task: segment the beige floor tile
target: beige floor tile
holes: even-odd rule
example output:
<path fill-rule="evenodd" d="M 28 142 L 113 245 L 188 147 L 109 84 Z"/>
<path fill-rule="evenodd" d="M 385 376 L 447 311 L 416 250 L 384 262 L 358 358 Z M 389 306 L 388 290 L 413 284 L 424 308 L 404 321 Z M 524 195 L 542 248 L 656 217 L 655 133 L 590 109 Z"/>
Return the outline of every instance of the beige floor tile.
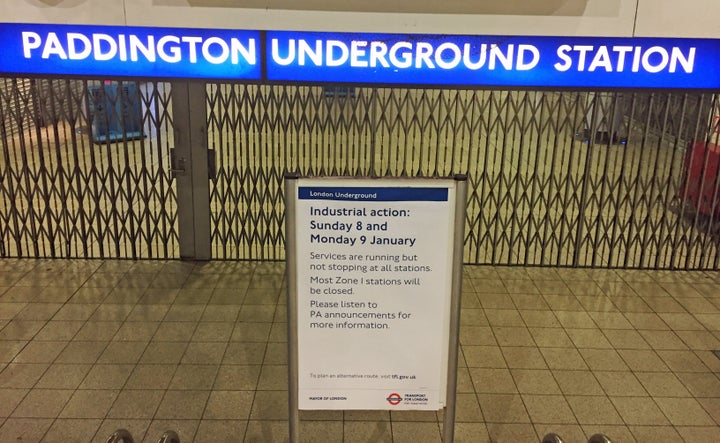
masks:
<path fill-rule="evenodd" d="M 669 371 L 667 366 L 655 351 L 647 350 L 619 350 L 617 351 L 630 369 L 634 371 L 646 371 L 650 372 Z"/>
<path fill-rule="evenodd" d="M 490 443 L 490 438 L 485 423 L 466 423 L 456 422 L 454 433 L 454 441 L 460 443 Z M 374 440 L 365 440 L 369 442 Z"/>
<path fill-rule="evenodd" d="M 653 397 L 655 401 L 672 425 L 678 426 L 682 425 L 687 426 L 707 426 L 716 424 L 712 418 L 707 414 L 698 401 L 692 398 Z"/>
<path fill-rule="evenodd" d="M 238 342 L 267 342 L 271 329 L 272 323 L 259 323 L 239 322 L 235 324 L 231 337 L 231 341 Z"/>
<path fill-rule="evenodd" d="M 478 394 L 478 400 L 485 420 L 488 424 L 488 429 L 490 432 L 490 427 L 489 423 L 530 423 L 530 419 L 521 397 L 517 394 Z M 491 439 L 493 434 L 491 433 Z"/>
<path fill-rule="evenodd" d="M 574 348 L 574 345 L 570 338 L 567 334 L 564 329 L 560 328 L 538 327 L 530 327 L 529 330 L 537 346 L 541 348 L 553 347 L 566 348 Z"/>
<path fill-rule="evenodd" d="M 181 361 L 182 364 L 220 364 L 225 356 L 225 351 L 228 346 L 226 342 L 190 342 L 187 347 Z"/>
<path fill-rule="evenodd" d="M 662 396 L 667 397 L 689 397 L 691 395 L 679 380 L 671 372 L 634 372 L 635 375 L 650 395 L 654 397 Z"/>
<path fill-rule="evenodd" d="M 15 388 L 19 389 L 26 388 L 32 388 L 43 375 L 50 365 L 46 364 L 20 364 L 10 363 L 0 373 L 0 388 Z"/>
<path fill-rule="evenodd" d="M 629 428 L 625 426 L 611 425 L 582 425 L 583 430 L 588 438 L 596 434 L 602 434 L 608 437 L 612 441 L 632 443 L 636 441 Z"/>
<path fill-rule="evenodd" d="M 102 364 L 135 364 L 139 361 L 149 343 L 145 341 L 124 341 L 116 342 L 114 341 L 109 343 L 99 358 L 97 363 Z"/>
<path fill-rule="evenodd" d="M 659 313 L 660 318 L 674 331 L 700 331 L 705 330 L 705 327 L 698 322 L 691 314 L 680 312 L 678 313 Z"/>
<path fill-rule="evenodd" d="M 210 364 L 205 365 L 185 364 L 180 364 L 175 372 L 168 389 L 177 390 L 208 390 L 212 389 L 219 367 L 218 365 Z"/>
<path fill-rule="evenodd" d="M 369 422 L 386 421 L 390 421 L 390 411 L 382 410 L 344 410 L 343 413 L 343 418 L 345 422 L 352 421 L 364 421 Z"/>
<path fill-rule="evenodd" d="M 525 323 L 517 310 L 513 309 L 484 309 L 484 314 L 487 319 L 486 325 L 494 326 L 524 327 Z M 461 319 L 462 324 L 485 325 L 481 322 L 477 322 L 470 323 L 466 322 Z M 478 314 L 476 317 L 482 318 Z"/>
<path fill-rule="evenodd" d="M 161 321 L 165 316 L 169 308 L 169 304 L 138 304 L 133 309 L 125 321 L 132 322 L 138 322 Z"/>
<path fill-rule="evenodd" d="M 577 348 L 594 349 L 612 349 L 612 345 L 608 341 L 599 329 L 566 329 L 566 331 Z"/>
<path fill-rule="evenodd" d="M 438 422 L 438 413 L 435 411 L 411 410 L 391 410 L 390 413 L 390 420 L 393 422 Z M 303 411 L 315 414 L 325 414 L 338 411 Z"/>
<path fill-rule="evenodd" d="M 640 396 L 648 396 L 647 392 L 632 372 L 606 371 L 593 371 L 596 378 L 607 395 L 612 397 L 629 396 L 633 397 Z"/>
<path fill-rule="evenodd" d="M 228 342 L 231 336 L 234 326 L 234 322 L 207 322 L 198 324 L 192 337 L 192 341 L 199 342 Z"/>
<path fill-rule="evenodd" d="M 564 396 L 558 395 L 533 395 L 523 394 L 522 398 L 532 422 L 535 423 L 548 423 L 575 424 L 577 421 L 568 404 Z"/>
<path fill-rule="evenodd" d="M 481 293 L 477 294 L 477 298 L 482 308 L 489 309 L 515 309 L 516 307 L 513 301 L 514 297 L 512 297 L 508 294 L 502 293 L 498 294 L 488 293 Z"/>
<path fill-rule="evenodd" d="M 497 346 L 497 342 L 490 327 L 476 326 L 461 326 L 460 331 L 460 344 L 465 345 L 492 346 Z"/>
<path fill-rule="evenodd" d="M 29 341 L 22 341 L 0 341 L 0 362 L 7 363 L 12 362 L 16 355 L 20 353 Z"/>
<path fill-rule="evenodd" d="M 608 340 L 615 349 L 650 349 L 650 345 L 646 342 L 638 332 L 634 330 L 615 330 L 611 329 L 609 330 L 603 330 L 603 333 Z"/>
<path fill-rule="evenodd" d="M 653 443 L 663 441 L 682 441 L 680 436 L 672 426 L 629 426 L 630 429 L 634 437 L 638 443 Z"/>
<path fill-rule="evenodd" d="M 113 338 L 113 341 L 126 341 L 147 342 L 152 339 L 160 325 L 160 322 L 142 322 L 134 321 L 132 322 L 126 322 L 122 325 Z"/>
<path fill-rule="evenodd" d="M 625 313 L 624 315 L 635 328 L 639 330 L 668 330 L 669 326 L 664 322 L 660 316 L 654 313 Z"/>
<path fill-rule="evenodd" d="M 243 322 L 273 322 L 276 307 L 272 305 L 243 305 L 237 319 Z"/>
<path fill-rule="evenodd" d="M 137 419 L 153 419 L 165 392 L 161 390 L 123 390 L 119 395 L 107 415 L 108 418 Z"/>
<path fill-rule="evenodd" d="M 548 370 L 516 369 L 511 369 L 511 374 L 518 390 L 522 394 L 542 394 L 547 395 L 556 394 L 560 394 L 560 389 L 553 376 L 552 372 Z"/>
<path fill-rule="evenodd" d="M 5 442 L 17 442 L 22 441 L 35 442 L 39 442 L 53 423 L 54 419 L 13 418 L 8 418 L 0 428 L 0 441 Z"/>
<path fill-rule="evenodd" d="M 577 370 L 573 371 L 569 370 L 553 370 L 553 375 L 562 392 L 566 395 L 603 395 L 604 391 L 591 371 L 587 370 Z"/>
<path fill-rule="evenodd" d="M 541 294 L 552 295 L 568 295 L 572 294 L 571 290 L 564 281 L 560 280 L 533 280 L 534 284 L 538 289 Z"/>
<path fill-rule="evenodd" d="M 52 363 L 68 343 L 64 341 L 60 342 L 49 342 L 31 341 L 14 357 L 13 362 L 18 363 Z"/>
<path fill-rule="evenodd" d="M 707 331 L 676 331 L 676 333 L 680 339 L 684 342 L 687 347 L 693 350 L 713 350 L 720 349 L 720 340 L 711 333 Z"/>
<path fill-rule="evenodd" d="M 261 365 L 220 365 L 218 373 L 215 382 L 214 389 L 219 390 L 255 390 L 258 382 L 261 369 Z"/>
<path fill-rule="evenodd" d="M 134 369 L 134 365 L 119 365 L 113 364 L 111 365 L 97 365 L 93 366 L 80 385 L 79 389 L 121 389 Z"/>
<path fill-rule="evenodd" d="M 59 417 L 64 418 L 74 418 L 78 419 L 83 418 L 89 419 L 94 418 L 100 419 L 104 418 L 120 392 L 116 390 L 76 390 L 73 394 L 69 401 L 68 401 Z"/>
<path fill-rule="evenodd" d="M 179 364 L 187 346 L 187 342 L 169 342 L 151 341 L 146 348 L 139 362 L 141 364 Z"/>
<path fill-rule="evenodd" d="M 709 368 L 691 351 L 676 351 L 669 350 L 665 351 L 657 351 L 658 356 L 663 360 L 672 371 L 677 372 L 708 372 Z"/>
<path fill-rule="evenodd" d="M 547 364 L 550 369 L 582 370 L 588 368 L 583 358 L 577 350 L 573 348 L 538 348 L 543 355 Z"/>
<path fill-rule="evenodd" d="M 598 327 L 603 330 L 622 330 L 633 329 L 633 325 L 629 322 L 623 313 L 617 312 L 589 312 L 590 316 Z"/>
<path fill-rule="evenodd" d="M 505 369 L 470 368 L 469 368 L 470 375 L 476 392 L 481 393 L 516 393 L 517 391 L 514 381 L 509 370 Z"/>
<path fill-rule="evenodd" d="M 158 342 L 188 342 L 193 335 L 196 325 L 190 322 L 164 321 L 160 323 L 153 337 L 153 341 Z"/>
<path fill-rule="evenodd" d="M 70 390 L 33 389 L 25 397 L 22 401 L 15 409 L 12 414 L 13 417 L 26 418 L 54 418 L 58 416 L 74 392 Z"/>
<path fill-rule="evenodd" d="M 474 387 L 469 372 L 468 368 L 464 368 L 460 367 L 458 370 L 457 383 L 457 387 L 456 391 L 462 393 L 474 393 Z"/>
<path fill-rule="evenodd" d="M 562 327 L 552 311 L 548 310 L 520 310 L 519 312 L 525 323 L 530 329 L 558 328 Z"/>
<path fill-rule="evenodd" d="M 88 321 L 73 338 L 74 341 L 108 341 L 112 339 L 123 323 L 119 321 Z"/>
<path fill-rule="evenodd" d="M 11 293 L 7 292 L 0 299 L 0 320 L 11 320 L 21 311 L 28 305 L 24 302 L 9 302 L 7 301 L 10 294 Z"/>
<path fill-rule="evenodd" d="M 574 329 L 592 328 L 596 327 L 592 319 L 588 313 L 579 311 L 580 312 L 572 311 L 555 310 L 553 312 L 563 328 L 576 328 Z"/>
<path fill-rule="evenodd" d="M 573 295 L 542 295 L 547 304 L 552 310 L 557 311 L 577 311 L 579 312 L 584 311 L 584 308 L 577 298 Z"/>
<path fill-rule="evenodd" d="M 505 360 L 498 346 L 463 346 L 462 351 L 468 367 L 502 368 L 507 367 Z"/>
<path fill-rule="evenodd" d="M 471 280 L 475 291 L 479 294 L 487 293 L 496 294 L 508 294 L 507 290 L 501 279 L 495 279 L 485 278 L 477 282 L 473 279 Z"/>
<path fill-rule="evenodd" d="M 537 434 L 533 426 L 529 424 L 492 423 L 487 423 L 486 425 L 491 441 L 500 443 L 519 442 L 526 441 L 528 442 L 538 440 Z"/>
<path fill-rule="evenodd" d="M 224 356 L 222 360 L 222 364 L 232 364 L 247 365 L 262 364 L 266 347 L 266 343 L 240 342 L 236 343 L 230 343 L 227 347 Z"/>
<path fill-rule="evenodd" d="M 715 373 L 693 373 L 677 372 L 675 374 L 691 394 L 695 397 L 720 397 L 720 381 Z"/>
<path fill-rule="evenodd" d="M 207 305 L 201 318 L 201 322 L 230 322 L 234 323 L 236 321 L 242 305 Z"/>
<path fill-rule="evenodd" d="M 467 394 L 458 393 L 456 399 L 456 414 L 455 419 L 456 423 L 460 422 L 473 423 L 479 423 L 483 422 L 483 417 L 476 394 L 466 393 Z"/>
<path fill-rule="evenodd" d="M 0 340 L 13 340 L 17 341 L 24 340 L 30 340 L 45 326 L 46 322 L 44 321 L 29 321 L 11 320 L 0 332 Z"/>
<path fill-rule="evenodd" d="M 199 420 L 181 420 L 177 419 L 173 420 L 159 419 L 155 419 L 149 425 L 142 443 L 157 443 L 166 430 L 172 430 L 176 432 L 181 442 L 192 441 L 193 437 L 196 433 L 199 424 Z"/>
<path fill-rule="evenodd" d="M 441 442 L 440 428 L 437 423 L 424 423 L 402 422 L 393 423 L 392 427 L 393 443 L 400 443 L 405 442 L 409 443 L 426 442 L 428 443 Z M 321 441 L 319 440 L 310 440 L 313 441 Z"/>
<path fill-rule="evenodd" d="M 539 294 L 511 294 L 510 296 L 515 306 L 521 313 L 525 312 L 534 311 L 549 312 L 550 307 L 543 296 Z M 523 317 L 526 321 L 528 325 L 528 319 L 524 314 Z"/>
<path fill-rule="evenodd" d="M 263 365 L 260 376 L 257 388 L 259 390 L 286 390 L 288 386 L 288 366 L 284 365 Z"/>
<path fill-rule="evenodd" d="M 536 369 L 546 369 L 547 367 L 543 356 L 537 348 L 531 347 L 501 347 L 500 349 L 509 368 Z"/>
<path fill-rule="evenodd" d="M 167 389 L 175 373 L 177 367 L 174 365 L 136 365 L 132 373 L 124 386 L 124 389 Z"/>
<path fill-rule="evenodd" d="M 647 343 L 654 349 L 659 350 L 680 350 L 687 349 L 687 347 L 677 335 L 672 331 L 640 330 L 639 332 Z"/>
<path fill-rule="evenodd" d="M 38 334 L 33 339 L 37 341 L 68 341 L 73 339 L 73 338 L 85 323 L 82 321 L 57 321 L 53 320 L 48 322 Z"/>
<path fill-rule="evenodd" d="M 502 347 L 505 346 L 530 346 L 528 347 L 536 346 L 527 328 L 521 327 L 493 327 L 492 331 L 498 344 Z"/>
<path fill-rule="evenodd" d="M 254 398 L 250 415 L 250 420 L 287 420 L 288 397 L 286 391 L 257 391 Z M 213 394 L 215 394 L 219 391 L 214 391 Z"/>
<path fill-rule="evenodd" d="M 247 426 L 247 420 L 216 420 L 204 419 L 200 421 L 194 441 L 201 442 L 235 443 L 243 440 Z"/>
<path fill-rule="evenodd" d="M 5 417 L 9 417 L 17 406 L 25 397 L 29 391 L 28 389 L 12 389 L 2 388 L 0 391 L 0 418 L 4 419 Z"/>
<path fill-rule="evenodd" d="M 174 390 L 167 390 L 154 417 L 156 419 L 174 419 L 181 420 L 200 419 L 203 415 L 210 393 L 209 391 L 187 390 L 176 391 Z"/>
<path fill-rule="evenodd" d="M 664 296 L 643 296 L 642 298 L 648 306 L 650 306 L 653 311 L 657 313 L 682 313 L 686 310 L 676 301 L 673 298 Z"/>
<path fill-rule="evenodd" d="M 389 422 L 383 421 L 357 421 L 355 422 L 345 422 L 344 429 L 343 441 L 350 443 L 381 442 L 392 443 L 392 430 Z"/>
<path fill-rule="evenodd" d="M 603 295 L 604 293 L 602 289 L 596 282 L 592 281 L 571 281 L 566 283 L 574 295 L 582 296 Z"/>
<path fill-rule="evenodd" d="M 567 400 L 579 423 L 585 425 L 622 425 L 624 423 L 614 406 L 606 396 L 568 396 Z"/>
<path fill-rule="evenodd" d="M 716 426 L 676 426 L 675 429 L 686 442 L 715 442 L 720 441 L 720 427 Z"/>
<path fill-rule="evenodd" d="M 611 296 L 610 298 L 617 309 L 624 314 L 632 314 L 653 313 L 652 308 L 641 298 L 635 295 L 633 296 Z"/>
<path fill-rule="evenodd" d="M 610 349 L 580 349 L 579 351 L 590 369 L 594 371 L 624 371 L 628 370 L 628 367 L 622 359 L 620 354 L 614 350 Z"/>
<path fill-rule="evenodd" d="M 626 424 L 631 425 L 665 425 L 669 424 L 668 420 L 652 399 L 648 397 L 610 397 L 613 404 Z"/>
<path fill-rule="evenodd" d="M 700 350 L 695 350 L 694 353 L 697 358 L 708 368 L 713 372 L 720 373 L 720 360 L 713 352 Z"/>
<path fill-rule="evenodd" d="M 288 442 L 288 427 L 287 418 L 274 420 L 249 420 L 245 437 L 245 443 L 253 443 L 276 442 L 281 443 Z"/>

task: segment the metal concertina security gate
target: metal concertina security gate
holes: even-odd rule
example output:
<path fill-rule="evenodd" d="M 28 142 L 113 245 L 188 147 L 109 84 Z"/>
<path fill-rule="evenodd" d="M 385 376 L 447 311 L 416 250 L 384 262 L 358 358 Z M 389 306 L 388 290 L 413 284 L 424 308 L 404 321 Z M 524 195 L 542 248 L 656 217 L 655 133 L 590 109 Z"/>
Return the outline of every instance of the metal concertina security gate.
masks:
<path fill-rule="evenodd" d="M 719 211 L 697 212 L 685 194 L 688 145 L 696 141 L 719 143 L 715 122 L 720 109 L 715 94 L 633 91 L 564 91 L 391 88 L 225 83 L 0 78 L 0 257 L 191 258 L 280 260 L 284 258 L 283 174 L 361 176 L 445 176 L 467 173 L 469 187 L 464 262 L 486 264 L 668 269 L 718 269 Z M 705 155 L 702 164 L 706 194 L 718 196 L 717 166 Z M 193 233 L 182 227 L 185 219 L 191 219 Z M 188 145 L 189 154 L 177 145 Z"/>

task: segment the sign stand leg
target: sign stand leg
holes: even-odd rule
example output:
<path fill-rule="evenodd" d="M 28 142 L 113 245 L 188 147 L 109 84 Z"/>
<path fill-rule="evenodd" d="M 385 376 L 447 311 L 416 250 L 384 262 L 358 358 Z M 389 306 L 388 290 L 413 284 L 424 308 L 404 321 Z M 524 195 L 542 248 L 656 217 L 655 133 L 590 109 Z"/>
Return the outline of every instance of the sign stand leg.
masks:
<path fill-rule="evenodd" d="M 458 361 L 459 353 L 459 335 L 462 281 L 463 250 L 464 242 L 464 232 L 466 213 L 467 183 L 467 176 L 459 175 L 455 177 L 457 185 L 455 197 L 456 199 L 455 206 L 453 250 L 453 265 L 451 302 L 450 311 L 447 388 L 447 397 L 444 417 L 443 438 L 444 443 L 453 443 L 454 437 Z"/>

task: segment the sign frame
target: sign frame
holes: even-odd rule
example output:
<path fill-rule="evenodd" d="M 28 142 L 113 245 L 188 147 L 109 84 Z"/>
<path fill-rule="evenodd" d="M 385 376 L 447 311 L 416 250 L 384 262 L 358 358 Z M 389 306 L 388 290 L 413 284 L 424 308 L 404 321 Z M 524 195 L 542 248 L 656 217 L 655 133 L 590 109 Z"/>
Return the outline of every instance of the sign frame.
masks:
<path fill-rule="evenodd" d="M 449 249 L 451 254 L 450 283 L 450 299 L 447 322 L 449 333 L 447 337 L 447 366 L 445 386 L 445 407 L 443 437 L 443 441 L 453 441 L 454 435 L 459 344 L 460 310 L 461 303 L 464 232 L 466 214 L 467 178 L 464 174 L 451 177 L 455 185 L 454 200 L 454 214 L 452 214 L 452 244 Z M 286 256 L 288 343 L 288 384 L 289 432 L 290 442 L 300 442 L 299 391 L 299 362 L 298 317 L 299 313 L 298 302 L 298 258 L 297 219 L 298 183 L 299 179 L 304 178 L 297 174 L 285 174 L 284 181 L 286 213 Z M 370 179 L 393 184 L 400 183 L 407 178 L 380 178 L 356 177 L 365 180 Z M 354 178 L 343 177 L 351 188 Z M 436 180 L 436 178 L 419 178 L 419 180 Z"/>

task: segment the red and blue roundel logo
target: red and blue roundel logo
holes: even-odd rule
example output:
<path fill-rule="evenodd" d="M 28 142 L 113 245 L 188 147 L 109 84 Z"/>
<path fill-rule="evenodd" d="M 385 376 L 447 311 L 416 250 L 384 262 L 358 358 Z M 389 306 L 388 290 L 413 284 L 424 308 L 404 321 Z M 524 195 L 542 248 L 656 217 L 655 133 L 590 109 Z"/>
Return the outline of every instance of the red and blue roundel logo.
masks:
<path fill-rule="evenodd" d="M 402 401 L 402 397 L 397 393 L 390 393 L 386 399 L 390 405 L 397 405 Z"/>

